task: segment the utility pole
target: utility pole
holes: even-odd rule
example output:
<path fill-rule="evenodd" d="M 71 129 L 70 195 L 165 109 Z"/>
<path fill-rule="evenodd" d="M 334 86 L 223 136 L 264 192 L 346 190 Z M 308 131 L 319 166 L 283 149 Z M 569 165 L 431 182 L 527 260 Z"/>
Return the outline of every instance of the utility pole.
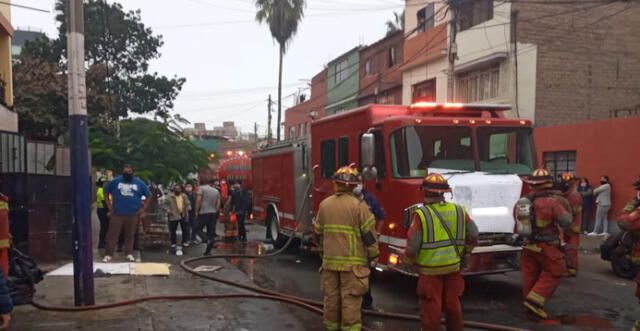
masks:
<path fill-rule="evenodd" d="M 87 305 L 95 305 L 94 292 L 91 216 L 90 194 L 91 185 L 89 168 L 88 123 L 86 96 L 84 34 L 83 0 L 67 0 L 67 19 L 68 89 L 70 140 L 71 168 L 73 213 L 73 235 L 74 301 L 76 306 Z"/>
<path fill-rule="evenodd" d="M 258 142 L 258 129 L 257 122 L 254 122 L 254 138 L 255 142 Z"/>
<path fill-rule="evenodd" d="M 272 136 L 271 126 L 272 116 L 271 114 L 272 112 L 271 106 L 272 108 L 272 102 L 271 95 L 269 95 L 268 102 L 268 120 L 267 139 L 267 144 L 269 144 L 271 140 Z"/>
<path fill-rule="evenodd" d="M 457 15 L 459 8 L 459 0 L 448 0 L 450 14 L 449 29 L 449 37 L 448 58 L 449 62 L 448 66 L 447 89 L 447 101 L 452 103 L 455 99 L 454 98 L 455 89 L 454 87 L 455 73 L 454 75 L 455 67 L 455 61 L 457 57 L 457 45 L 456 41 L 457 31 Z"/>

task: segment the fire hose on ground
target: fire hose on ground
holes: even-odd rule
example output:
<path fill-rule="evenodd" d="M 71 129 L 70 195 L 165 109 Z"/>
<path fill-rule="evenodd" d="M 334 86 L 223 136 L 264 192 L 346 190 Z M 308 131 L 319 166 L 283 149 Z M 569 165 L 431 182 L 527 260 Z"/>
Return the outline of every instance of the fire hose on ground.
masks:
<path fill-rule="evenodd" d="M 249 259 L 262 259 L 275 256 L 285 251 L 293 241 L 294 237 L 292 235 L 283 247 L 271 253 L 262 255 L 244 254 L 220 254 L 189 258 L 181 261 L 180 266 L 186 271 L 196 276 L 251 291 L 257 293 L 239 293 L 225 294 L 191 295 L 154 296 L 137 298 L 105 304 L 86 306 L 50 306 L 37 302 L 32 302 L 33 306 L 42 310 L 64 312 L 80 312 L 112 308 L 136 304 L 149 301 L 164 300 L 222 299 L 237 298 L 259 299 L 277 301 L 291 304 L 319 314 L 323 314 L 322 302 L 294 296 L 271 290 L 255 285 L 249 285 L 196 271 L 188 265 L 194 262 L 212 259 L 228 258 Z M 363 314 L 383 318 L 396 319 L 420 322 L 420 317 L 416 315 L 390 312 L 382 312 L 371 310 L 362 310 Z M 464 321 L 465 327 L 488 330 L 503 331 L 530 331 L 525 329 L 473 321 Z M 372 330 L 370 328 L 362 327 L 366 331 Z"/>

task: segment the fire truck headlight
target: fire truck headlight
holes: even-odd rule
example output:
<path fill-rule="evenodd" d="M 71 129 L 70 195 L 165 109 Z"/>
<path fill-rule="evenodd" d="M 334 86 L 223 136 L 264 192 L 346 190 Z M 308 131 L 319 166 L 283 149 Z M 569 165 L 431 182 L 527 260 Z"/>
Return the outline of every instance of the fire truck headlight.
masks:
<path fill-rule="evenodd" d="M 399 261 L 399 256 L 395 254 L 391 254 L 389 257 L 389 264 L 393 265 L 397 265 Z"/>
<path fill-rule="evenodd" d="M 501 216 L 508 215 L 510 210 L 506 207 L 486 207 L 482 208 L 472 208 L 470 213 L 474 216 Z"/>
<path fill-rule="evenodd" d="M 390 223 L 389 225 L 388 223 L 388 228 L 392 230 L 393 229 L 397 226 L 396 225 L 395 223 Z"/>

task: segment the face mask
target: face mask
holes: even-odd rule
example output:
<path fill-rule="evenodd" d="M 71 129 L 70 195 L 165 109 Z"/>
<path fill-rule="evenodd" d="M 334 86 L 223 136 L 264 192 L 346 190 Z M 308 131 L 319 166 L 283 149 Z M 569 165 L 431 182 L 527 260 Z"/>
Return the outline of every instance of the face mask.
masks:
<path fill-rule="evenodd" d="M 607 184 L 607 181 L 605 180 L 601 180 L 600 183 L 603 184 Z"/>
<path fill-rule="evenodd" d="M 181 193 L 182 192 L 178 190 L 174 190 L 174 194 L 176 195 L 180 195 Z"/>
<path fill-rule="evenodd" d="M 123 177 L 124 181 L 128 182 L 132 181 L 133 177 L 133 174 L 129 173 L 123 173 Z"/>
<path fill-rule="evenodd" d="M 581 187 L 587 187 L 587 184 L 583 182 L 583 183 L 580 184 Z"/>
<path fill-rule="evenodd" d="M 353 192 L 354 194 L 360 196 L 358 195 L 362 194 L 363 186 L 362 184 L 358 184 L 353 190 Z"/>
<path fill-rule="evenodd" d="M 186 190 L 185 191 L 188 193 L 192 192 L 192 188 L 188 187 L 184 189 Z"/>

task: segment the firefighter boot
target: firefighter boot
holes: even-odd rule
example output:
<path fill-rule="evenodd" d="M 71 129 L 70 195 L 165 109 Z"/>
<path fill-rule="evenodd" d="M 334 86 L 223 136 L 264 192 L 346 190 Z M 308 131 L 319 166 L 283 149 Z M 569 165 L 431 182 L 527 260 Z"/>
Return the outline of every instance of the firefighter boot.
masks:
<path fill-rule="evenodd" d="M 548 314 L 544 311 L 543 307 L 536 303 L 529 300 L 525 300 L 522 305 L 529 311 L 534 314 L 538 317 L 542 319 L 546 319 L 548 318 Z"/>

